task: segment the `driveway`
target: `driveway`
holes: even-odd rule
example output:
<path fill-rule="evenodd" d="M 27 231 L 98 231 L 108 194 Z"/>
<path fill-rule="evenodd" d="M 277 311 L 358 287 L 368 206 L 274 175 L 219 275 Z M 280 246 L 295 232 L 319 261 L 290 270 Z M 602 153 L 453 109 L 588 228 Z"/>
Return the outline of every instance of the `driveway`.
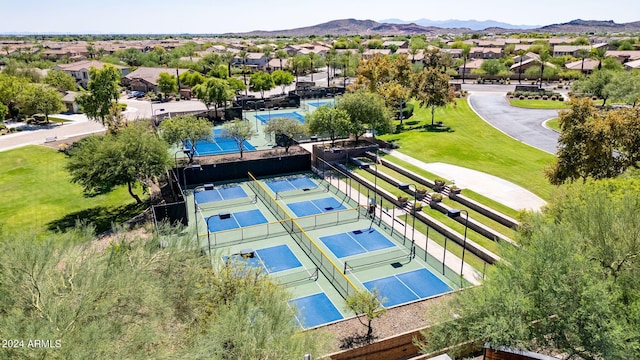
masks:
<path fill-rule="evenodd" d="M 559 134 L 552 130 L 543 126 L 544 121 L 554 118 L 558 116 L 558 110 L 526 109 L 510 106 L 505 96 L 506 92 L 486 91 L 473 89 L 469 89 L 469 96 L 468 101 L 473 110 L 488 123 L 508 135 L 522 142 L 547 152 L 554 154 L 556 153 Z"/>

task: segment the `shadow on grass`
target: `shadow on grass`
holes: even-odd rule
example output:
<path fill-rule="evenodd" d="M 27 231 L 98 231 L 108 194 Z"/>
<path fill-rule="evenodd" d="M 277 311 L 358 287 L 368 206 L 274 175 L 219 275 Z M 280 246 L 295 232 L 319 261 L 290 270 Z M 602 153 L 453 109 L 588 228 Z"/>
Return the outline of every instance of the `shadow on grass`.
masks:
<path fill-rule="evenodd" d="M 113 224 L 120 224 L 128 220 L 141 213 L 149 205 L 146 203 L 138 204 L 133 203 L 115 207 L 109 207 L 99 206 L 68 214 L 61 218 L 48 223 L 46 228 L 50 231 L 64 232 L 75 227 L 78 221 L 94 225 L 98 234 L 111 229 Z"/>
<path fill-rule="evenodd" d="M 443 124 L 438 124 L 430 125 L 432 124 L 428 124 L 423 126 L 422 131 L 429 132 L 448 132 L 450 133 L 455 131 L 451 128 L 452 127 L 441 125 Z"/>

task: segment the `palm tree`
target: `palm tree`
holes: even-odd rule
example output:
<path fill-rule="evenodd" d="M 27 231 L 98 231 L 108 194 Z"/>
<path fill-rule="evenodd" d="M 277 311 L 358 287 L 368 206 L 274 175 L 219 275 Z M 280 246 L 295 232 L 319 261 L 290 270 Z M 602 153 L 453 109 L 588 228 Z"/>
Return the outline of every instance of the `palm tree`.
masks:
<path fill-rule="evenodd" d="M 598 70 L 601 70 L 603 60 L 607 57 L 606 54 L 607 50 L 606 46 L 601 46 L 596 48 L 592 48 L 591 53 L 590 52 L 591 57 L 597 60 L 598 60 Z"/>
<path fill-rule="evenodd" d="M 246 71 L 246 62 L 248 55 L 247 51 L 243 50 L 241 50 L 238 54 L 239 56 L 242 60 L 242 70 L 243 78 L 245 86 L 245 96 L 248 96 L 247 88 Z"/>
<path fill-rule="evenodd" d="M 234 57 L 234 55 L 233 53 L 229 51 L 225 51 L 221 56 L 222 60 L 227 64 L 228 68 L 228 74 L 230 78 L 232 75 L 231 69 L 231 65 L 233 61 Z"/>
<path fill-rule="evenodd" d="M 471 48 L 471 46 L 467 44 L 464 44 L 462 47 L 463 65 L 462 82 L 464 85 L 465 81 L 466 69 L 466 64 L 468 60 Z"/>
<path fill-rule="evenodd" d="M 330 71 L 330 66 L 334 60 L 337 54 L 335 49 L 331 49 L 330 51 L 326 53 L 325 58 L 327 69 L 327 87 L 330 87 L 330 78 L 331 80 Z"/>
<path fill-rule="evenodd" d="M 581 64 L 581 73 L 584 74 L 584 63 L 585 59 L 589 53 L 590 52 L 586 49 L 582 48 L 577 51 L 577 53 L 581 58 L 582 59 Z"/>
<path fill-rule="evenodd" d="M 539 60 L 541 68 L 540 71 L 540 83 L 539 87 L 542 88 L 542 82 L 544 70 L 545 63 L 551 58 L 551 56 L 548 51 L 548 50 L 545 49 L 540 51 L 539 56 Z"/>
<path fill-rule="evenodd" d="M 526 51 L 521 49 L 520 51 L 519 49 L 517 53 L 519 57 L 519 64 L 520 64 L 518 68 L 518 80 L 519 84 L 521 84 L 522 66 L 524 55 L 526 52 Z"/>

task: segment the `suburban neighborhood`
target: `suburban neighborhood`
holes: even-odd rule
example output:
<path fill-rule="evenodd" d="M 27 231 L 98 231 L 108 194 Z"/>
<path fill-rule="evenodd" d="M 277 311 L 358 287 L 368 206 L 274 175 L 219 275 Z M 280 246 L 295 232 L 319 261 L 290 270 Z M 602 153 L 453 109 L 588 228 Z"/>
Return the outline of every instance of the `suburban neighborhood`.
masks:
<path fill-rule="evenodd" d="M 5 200 L 0 208 L 0 358 L 61 358 L 366 359 L 583 360 L 640 358 L 640 261 L 640 191 L 640 24 L 588 19 L 528 27 L 446 28 L 393 19 L 377 21 L 342 19 L 305 27 L 213 34 L 21 33 L 22 29 L 0 34 L 0 184 Z"/>

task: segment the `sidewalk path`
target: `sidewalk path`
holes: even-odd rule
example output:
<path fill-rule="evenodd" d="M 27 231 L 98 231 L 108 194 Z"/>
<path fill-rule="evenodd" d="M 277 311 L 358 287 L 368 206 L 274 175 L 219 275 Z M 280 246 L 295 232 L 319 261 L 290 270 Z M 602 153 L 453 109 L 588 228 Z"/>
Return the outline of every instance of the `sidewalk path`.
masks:
<path fill-rule="evenodd" d="M 35 130 L 27 130 L 0 136 L 0 151 L 4 151 L 28 145 L 32 145 L 43 144 L 49 139 L 63 140 L 70 137 L 82 135 L 102 132 L 106 130 L 100 123 L 93 121 L 88 121 L 85 116 L 84 120 L 77 119 L 70 123 L 66 123 L 63 125 Z M 62 115 L 55 116 L 62 118 Z"/>
<path fill-rule="evenodd" d="M 439 162 L 433 163 L 426 163 L 411 157 L 395 150 L 385 150 L 389 154 L 420 168 L 437 175 L 447 180 L 453 180 L 458 187 L 463 188 L 467 188 L 484 196 L 490 198 L 514 209 L 518 210 L 525 209 L 538 211 L 547 203 L 542 199 L 528 190 L 501 178 L 482 172 L 454 165 Z"/>

